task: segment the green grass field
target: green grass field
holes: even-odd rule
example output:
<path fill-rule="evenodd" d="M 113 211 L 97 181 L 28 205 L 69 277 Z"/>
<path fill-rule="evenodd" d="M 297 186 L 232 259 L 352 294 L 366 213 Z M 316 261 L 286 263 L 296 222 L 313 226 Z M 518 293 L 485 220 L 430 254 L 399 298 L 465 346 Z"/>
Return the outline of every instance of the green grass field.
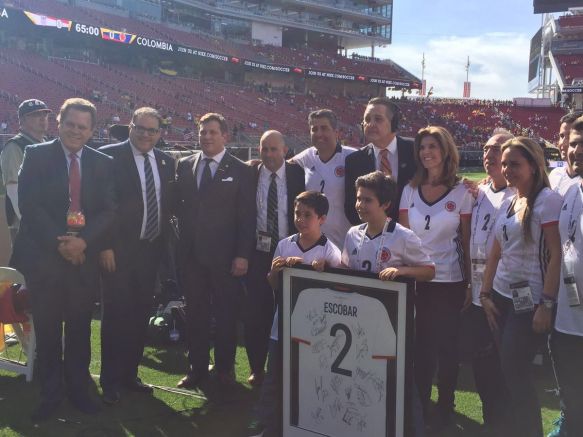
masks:
<path fill-rule="evenodd" d="M 244 347 L 238 346 L 236 370 L 238 385 L 229 396 L 210 395 L 208 400 L 156 389 L 153 396 L 137 394 L 124 394 L 120 403 L 113 407 L 105 407 L 101 413 L 95 416 L 87 416 L 77 412 L 64 401 L 54 419 L 39 426 L 33 426 L 29 419 L 32 410 L 36 404 L 39 387 L 36 383 L 26 383 L 23 377 L 5 371 L 0 372 L 0 436 L 68 437 L 160 436 L 234 437 L 243 436 L 251 408 L 259 394 L 245 383 L 249 372 Z M 172 389 L 187 370 L 183 343 L 155 347 L 149 346 L 146 351 L 140 369 L 140 376 L 145 382 Z M 461 369 L 456 397 L 456 412 L 455 423 L 437 437 L 473 437 L 481 434 L 481 405 L 475 390 L 470 368 L 465 363 Z M 551 423 L 558 414 L 558 399 L 548 391 L 555 387 L 549 366 L 535 366 L 537 385 L 541 401 L 546 433 L 551 427 Z M 94 375 L 99 373 L 100 355 L 99 320 L 94 320 L 92 328 L 92 359 L 90 371 Z M 16 347 L 11 347 L 8 354 L 13 358 L 17 357 Z M 94 392 L 96 397 L 99 391 L 96 385 Z"/>
<path fill-rule="evenodd" d="M 245 383 L 249 370 L 244 347 L 238 346 L 236 370 L 238 385 L 230 396 L 209 396 L 208 400 L 155 388 L 154 396 L 126 393 L 119 404 L 113 407 L 104 407 L 103 412 L 95 416 L 87 416 L 76 412 L 65 401 L 54 419 L 40 426 L 33 426 L 29 420 L 30 414 L 38 399 L 39 386 L 35 383 L 26 383 L 24 377 L 0 370 L 0 436 L 76 437 L 159 436 L 235 437 L 243 436 L 252 406 L 259 394 Z M 169 345 L 147 347 L 140 369 L 140 376 L 144 382 L 172 389 L 186 371 L 187 367 L 183 342 Z M 466 364 L 462 364 L 456 396 L 456 422 L 437 437 L 472 437 L 481 435 L 481 405 L 474 386 L 470 367 Z M 558 416 L 558 399 L 548 391 L 554 389 L 554 380 L 549 366 L 536 366 L 535 370 L 539 395 L 543 409 L 545 432 L 550 430 L 552 421 Z M 90 371 L 95 375 L 100 371 L 100 353 L 99 320 L 94 320 L 92 327 L 92 359 Z M 484 172 L 464 172 L 464 176 L 477 181 L 485 177 Z M 8 349 L 9 357 L 15 358 L 19 355 L 15 346 Z M 94 394 L 98 397 L 99 389 L 95 385 Z"/>

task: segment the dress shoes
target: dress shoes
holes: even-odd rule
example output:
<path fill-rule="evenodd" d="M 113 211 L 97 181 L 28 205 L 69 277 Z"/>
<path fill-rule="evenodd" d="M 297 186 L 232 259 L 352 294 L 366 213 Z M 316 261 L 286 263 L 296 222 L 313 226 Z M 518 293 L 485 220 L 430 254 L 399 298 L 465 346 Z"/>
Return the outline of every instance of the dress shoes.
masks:
<path fill-rule="evenodd" d="M 149 394 L 153 394 L 153 389 L 150 385 L 146 384 L 143 383 L 140 378 L 136 378 L 131 380 L 130 380 L 125 383 L 124 386 L 127 390 L 134 392 Z"/>
<path fill-rule="evenodd" d="M 177 384 L 177 388 L 189 389 L 193 389 L 202 388 L 201 385 L 208 379 L 208 375 L 200 376 L 195 375 L 191 374 L 188 374 L 180 380 Z"/>
<path fill-rule="evenodd" d="M 76 395 L 72 396 L 69 396 L 69 400 L 73 407 L 79 411 L 86 414 L 91 415 L 99 413 L 101 411 L 101 407 L 88 396 L 90 395 Z"/>
<path fill-rule="evenodd" d="M 252 387 L 259 387 L 261 386 L 263 382 L 265 377 L 265 373 L 263 372 L 258 372 L 254 373 L 251 373 L 247 381 Z"/>
<path fill-rule="evenodd" d="M 234 369 L 230 369 L 232 370 L 228 372 L 224 372 L 218 371 L 216 373 L 216 378 L 218 382 L 221 386 L 228 387 L 236 385 L 236 378 L 235 374 Z"/>
<path fill-rule="evenodd" d="M 50 402 L 43 401 L 39 405 L 33 412 L 31 416 L 32 422 L 37 423 L 47 421 L 54 413 L 58 408 L 60 404 L 60 401 L 56 401 Z"/>
<path fill-rule="evenodd" d="M 115 389 L 105 388 L 103 390 L 102 396 L 102 400 L 105 404 L 109 405 L 113 405 L 118 403 L 120 400 L 120 395 L 119 391 Z"/>

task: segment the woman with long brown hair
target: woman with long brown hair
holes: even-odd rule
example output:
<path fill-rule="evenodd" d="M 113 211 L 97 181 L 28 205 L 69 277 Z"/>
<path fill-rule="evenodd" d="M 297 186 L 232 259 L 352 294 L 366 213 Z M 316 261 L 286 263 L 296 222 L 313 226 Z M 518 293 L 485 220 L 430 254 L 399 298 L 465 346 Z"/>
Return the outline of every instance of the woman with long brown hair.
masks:
<path fill-rule="evenodd" d="M 411 183 L 405 187 L 401 199 L 399 220 L 402 225 L 410 228 L 419 238 L 436 267 L 435 277 L 431 282 L 417 283 L 416 307 L 415 376 L 427 424 L 436 431 L 448 425 L 451 420 L 454 407 L 454 396 L 459 368 L 458 345 L 460 314 L 463 307 L 471 303 L 471 288 L 468 288 L 470 265 L 469 251 L 470 227 L 473 198 L 458 176 L 459 156 L 455 143 L 450 133 L 444 127 L 430 126 L 420 130 L 415 138 L 414 149 L 417 171 Z M 439 398 L 435 415 L 429 416 L 430 397 L 433 377 L 438 368 L 438 384 Z"/>
<path fill-rule="evenodd" d="M 529 138 L 519 137 L 508 141 L 502 145 L 502 171 L 509 185 L 515 188 L 517 193 L 503 203 L 499 211 L 494 229 L 495 240 L 487 259 L 480 295 L 480 299 L 490 325 L 499 341 L 502 371 L 511 397 L 512 418 L 509 422 L 508 435 L 522 435 L 526 437 L 539 437 L 543 435 L 540 407 L 531 373 L 531 363 L 539 346 L 544 345 L 546 334 L 550 331 L 559 283 L 561 252 L 558 223 L 562 202 L 561 196 L 550 189 L 545 169 L 544 154 L 539 144 Z"/>

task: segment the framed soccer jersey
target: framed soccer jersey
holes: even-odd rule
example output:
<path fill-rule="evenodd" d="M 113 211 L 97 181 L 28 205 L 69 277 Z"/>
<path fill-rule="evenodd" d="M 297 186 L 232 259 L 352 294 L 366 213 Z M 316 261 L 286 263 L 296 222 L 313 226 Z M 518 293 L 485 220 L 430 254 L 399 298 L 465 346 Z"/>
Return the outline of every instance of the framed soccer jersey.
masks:
<path fill-rule="evenodd" d="M 312 436 L 346 437 L 350 436 L 389 437 L 403 436 L 405 368 L 406 312 L 408 283 L 402 282 L 381 281 L 371 274 L 363 273 L 356 277 L 353 272 L 336 269 L 331 272 L 320 273 L 302 268 L 286 268 L 283 273 L 282 325 L 283 369 L 283 437 Z"/>

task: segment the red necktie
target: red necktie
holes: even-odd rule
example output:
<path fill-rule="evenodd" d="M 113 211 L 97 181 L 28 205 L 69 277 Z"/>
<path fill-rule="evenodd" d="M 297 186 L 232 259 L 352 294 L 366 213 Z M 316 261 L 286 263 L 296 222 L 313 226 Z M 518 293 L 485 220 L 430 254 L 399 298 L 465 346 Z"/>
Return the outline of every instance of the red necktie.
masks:
<path fill-rule="evenodd" d="M 81 180 L 79 166 L 79 162 L 76 154 L 72 153 L 68 156 L 70 157 L 69 176 L 69 183 L 70 205 L 69 210 L 73 212 L 80 212 L 81 210 L 80 200 L 81 184 Z"/>
<path fill-rule="evenodd" d="M 392 176 L 392 171 L 389 159 L 388 158 L 388 149 L 384 149 L 380 151 L 380 169 L 384 174 L 388 176 Z"/>

